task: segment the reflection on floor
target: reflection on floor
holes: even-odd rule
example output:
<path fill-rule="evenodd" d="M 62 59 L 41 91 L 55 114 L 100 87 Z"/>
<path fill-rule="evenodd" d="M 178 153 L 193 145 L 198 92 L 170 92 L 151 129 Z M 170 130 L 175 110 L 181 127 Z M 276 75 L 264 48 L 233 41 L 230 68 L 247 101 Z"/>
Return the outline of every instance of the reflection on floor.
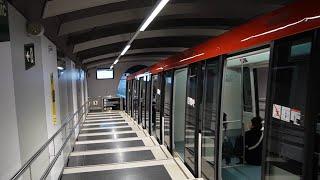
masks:
<path fill-rule="evenodd" d="M 182 159 L 184 159 L 184 145 L 185 145 L 184 141 L 176 141 L 175 144 L 175 150 L 179 155 L 181 158 Z"/>
<path fill-rule="evenodd" d="M 261 166 L 243 165 L 236 165 L 238 166 L 226 167 L 222 169 L 222 174 L 223 180 L 235 180 L 233 179 L 242 180 L 257 180 L 261 179 Z"/>
<path fill-rule="evenodd" d="M 112 112 L 94 113 L 89 113 L 80 131 L 80 133 L 74 147 L 74 151 L 70 154 L 68 163 L 63 172 L 61 180 L 104 180 L 108 179 L 121 180 L 145 180 L 150 179 L 154 180 L 185 179 L 195 179 L 184 165 L 179 158 L 173 158 L 169 152 L 165 147 L 158 144 L 154 137 L 150 136 L 146 130 L 145 130 L 122 111 L 110 111 Z M 183 155 L 183 147 L 182 152 Z"/>

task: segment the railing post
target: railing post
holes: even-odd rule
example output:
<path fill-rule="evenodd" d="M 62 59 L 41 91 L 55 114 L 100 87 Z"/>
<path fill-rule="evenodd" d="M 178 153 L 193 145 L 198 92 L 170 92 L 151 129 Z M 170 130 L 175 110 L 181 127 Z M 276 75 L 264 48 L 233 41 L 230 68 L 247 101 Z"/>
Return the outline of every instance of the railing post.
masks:
<path fill-rule="evenodd" d="M 62 153 L 67 144 L 70 144 L 71 150 L 72 152 L 72 147 L 73 147 L 76 136 L 75 131 L 77 127 L 81 127 L 83 121 L 79 121 L 86 118 L 84 118 L 84 115 L 86 115 L 87 109 L 89 103 L 88 102 L 83 105 L 75 112 L 73 114 L 71 117 L 68 117 L 67 121 L 63 123 L 62 127 L 49 139 L 45 142 L 37 152 L 26 162 L 21 167 L 10 180 L 15 180 L 20 179 L 22 175 L 26 175 L 26 177 L 29 173 L 30 180 L 34 179 L 33 178 L 32 171 L 32 164 L 41 154 L 44 151 L 48 148 L 50 148 L 51 143 L 53 143 L 53 155 L 54 157 L 52 161 L 50 161 L 51 157 L 50 153 L 49 156 L 49 166 L 41 177 L 41 180 L 44 180 L 50 173 L 54 165 Z M 63 143 L 61 147 L 56 147 L 60 149 L 56 149 L 55 139 L 59 134 L 63 134 L 64 131 L 64 136 L 61 136 Z M 75 118 L 77 118 L 77 123 L 75 123 Z M 81 118 L 79 117 L 80 115 L 81 113 Z"/>
<path fill-rule="evenodd" d="M 55 156 L 56 155 L 55 150 L 55 139 L 53 137 L 53 155 Z"/>

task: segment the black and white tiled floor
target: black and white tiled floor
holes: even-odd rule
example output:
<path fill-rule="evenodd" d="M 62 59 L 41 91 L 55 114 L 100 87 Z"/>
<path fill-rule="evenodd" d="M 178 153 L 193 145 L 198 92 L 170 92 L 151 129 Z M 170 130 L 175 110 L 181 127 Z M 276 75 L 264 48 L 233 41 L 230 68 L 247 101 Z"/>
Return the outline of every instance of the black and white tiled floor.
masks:
<path fill-rule="evenodd" d="M 186 168 L 179 158 L 173 158 L 166 148 L 158 144 L 154 137 L 149 135 L 145 130 L 122 111 L 110 111 L 112 112 L 94 113 L 89 113 L 84 123 L 74 147 L 74 151 L 70 154 L 68 163 L 63 172 L 61 179 L 64 180 L 149 180 L 167 180 L 171 179 L 176 180 L 191 179 L 195 179 L 191 173 Z"/>

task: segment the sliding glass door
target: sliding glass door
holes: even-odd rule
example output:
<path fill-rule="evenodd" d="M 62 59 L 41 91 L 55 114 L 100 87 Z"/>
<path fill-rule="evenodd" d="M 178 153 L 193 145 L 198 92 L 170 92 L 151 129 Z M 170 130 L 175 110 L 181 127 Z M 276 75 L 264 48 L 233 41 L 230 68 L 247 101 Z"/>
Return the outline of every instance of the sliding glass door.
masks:
<path fill-rule="evenodd" d="M 221 93 L 222 69 L 222 60 L 220 56 L 206 61 L 193 64 L 190 65 L 188 70 L 186 110 L 185 137 L 185 162 L 194 175 L 198 177 L 203 177 L 207 179 L 216 179 L 217 163 L 219 140 L 218 136 L 219 134 L 220 101 Z"/>
<path fill-rule="evenodd" d="M 202 87 L 202 83 L 199 81 L 202 79 L 201 74 L 201 63 L 190 64 L 188 69 L 187 86 L 187 92 L 186 109 L 185 132 L 185 145 L 184 156 L 187 167 L 191 170 L 194 175 L 198 176 L 198 156 L 199 152 L 198 145 L 199 131 L 199 127 L 200 119 L 199 121 L 200 99 L 200 94 Z"/>
<path fill-rule="evenodd" d="M 211 60 L 207 60 L 203 66 L 204 70 L 203 85 L 203 91 L 201 105 L 201 109 L 202 111 L 200 115 L 201 127 L 201 173 L 201 177 L 212 180 L 216 179 L 216 176 L 218 160 L 219 133 L 218 132 L 220 124 L 219 125 L 220 109 L 221 94 L 222 72 L 222 59 L 219 57 Z"/>
<path fill-rule="evenodd" d="M 164 79 L 163 96 L 164 96 L 162 108 L 163 122 L 164 139 L 164 143 L 171 152 L 172 150 L 172 130 L 173 126 L 172 119 L 172 103 L 173 83 L 173 71 L 169 71 L 164 73 L 164 76 L 163 81 Z"/>
<path fill-rule="evenodd" d="M 161 95 L 162 91 L 161 86 L 161 76 L 159 75 L 153 75 L 152 78 L 152 135 L 154 135 L 158 141 L 162 144 L 161 129 Z"/>
<path fill-rule="evenodd" d="M 266 118 L 266 133 L 264 174 L 263 178 L 267 180 L 312 180 L 319 180 L 319 138 L 320 90 L 319 85 L 320 79 L 319 72 L 320 59 L 319 50 L 319 32 L 312 31 L 276 41 L 274 45 L 271 68 L 271 77 Z"/>

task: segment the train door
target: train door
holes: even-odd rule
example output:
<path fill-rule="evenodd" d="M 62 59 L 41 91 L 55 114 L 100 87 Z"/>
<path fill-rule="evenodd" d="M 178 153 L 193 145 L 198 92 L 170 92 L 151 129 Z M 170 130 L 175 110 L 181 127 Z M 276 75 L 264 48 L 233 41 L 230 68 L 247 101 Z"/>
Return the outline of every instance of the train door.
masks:
<path fill-rule="evenodd" d="M 163 92 L 162 97 L 163 95 L 162 116 L 162 124 L 163 124 L 162 128 L 164 140 L 164 143 L 171 152 L 172 152 L 172 131 L 173 127 L 172 118 L 172 105 L 173 81 L 173 71 L 168 71 L 164 73 L 163 82 L 164 80 L 163 87 Z"/>
<path fill-rule="evenodd" d="M 201 63 L 196 63 L 189 65 L 188 69 L 187 82 L 187 92 L 186 109 L 185 114 L 186 112 L 185 121 L 185 142 L 184 155 L 185 163 L 192 173 L 198 176 L 198 155 L 197 157 L 199 151 L 198 147 L 199 129 L 199 108 L 200 96 L 199 92 L 201 92 L 202 84 L 200 84 L 201 76 Z"/>
<path fill-rule="evenodd" d="M 221 89 L 223 66 L 223 61 L 222 56 L 212 59 L 206 61 L 202 68 L 204 70 L 203 75 L 203 89 L 202 93 L 200 118 L 201 124 L 200 122 L 201 139 L 199 136 L 201 148 L 201 158 L 199 163 L 200 165 L 201 177 L 210 180 L 216 179 L 216 174 L 218 165 L 219 139 L 219 128 L 221 93 Z"/>
<path fill-rule="evenodd" d="M 271 68 L 270 89 L 268 96 L 268 107 L 266 117 L 266 132 L 264 174 L 263 178 L 267 180 L 307 180 L 311 179 L 315 180 L 319 179 L 319 162 L 317 162 L 319 155 L 319 105 L 320 100 L 319 95 L 319 67 L 320 63 L 319 58 L 319 32 L 312 31 L 275 41 L 274 45 Z"/>
<path fill-rule="evenodd" d="M 264 47 L 257 50 L 238 54 L 227 58 L 224 69 L 224 76 L 222 88 L 222 92 L 220 127 L 220 152 L 219 178 L 224 180 L 261 179 L 261 164 L 263 141 L 263 130 L 264 112 L 267 87 L 269 61 L 270 57 L 270 48 Z"/>
<path fill-rule="evenodd" d="M 184 158 L 186 164 L 193 173 L 198 177 L 203 177 L 207 179 L 215 179 L 215 174 L 218 162 L 217 159 L 217 155 L 219 142 L 217 138 L 219 134 L 219 109 L 221 89 L 222 69 L 222 60 L 220 56 L 206 61 L 193 64 L 190 65 L 188 70 L 186 114 L 185 131 L 185 153 Z"/>
<path fill-rule="evenodd" d="M 162 144 L 161 131 L 161 95 L 162 91 L 161 86 L 161 75 L 153 75 L 152 78 L 152 135 L 154 135 L 159 142 L 161 144 Z"/>

